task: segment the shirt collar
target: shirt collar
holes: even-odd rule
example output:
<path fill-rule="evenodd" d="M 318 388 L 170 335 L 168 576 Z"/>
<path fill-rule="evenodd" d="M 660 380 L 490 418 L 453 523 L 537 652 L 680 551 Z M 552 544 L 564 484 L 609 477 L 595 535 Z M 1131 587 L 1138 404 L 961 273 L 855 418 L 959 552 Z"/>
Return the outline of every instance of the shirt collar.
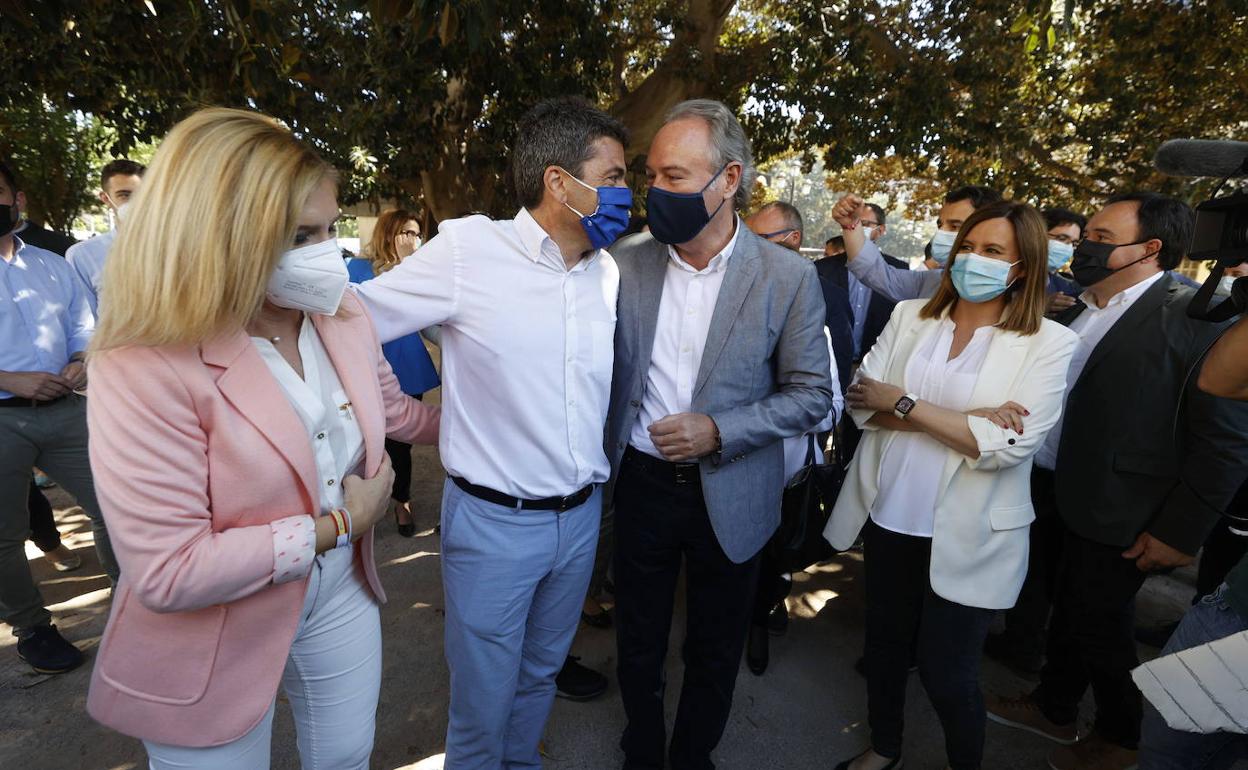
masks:
<path fill-rule="evenodd" d="M 551 266 L 556 266 L 561 270 L 567 270 L 562 253 L 558 246 L 527 209 L 521 208 L 514 219 L 516 231 L 520 240 L 526 256 L 535 263 L 545 263 Z M 590 250 L 588 258 L 583 258 L 573 267 L 572 271 L 586 269 L 600 256 L 601 250 Z"/>
<path fill-rule="evenodd" d="M 691 273 L 712 273 L 726 270 L 728 261 L 731 257 L 743 225 L 738 216 L 734 220 L 734 232 L 729 241 L 721 251 L 712 258 L 705 269 L 699 271 L 680 257 L 673 244 L 668 246 L 669 260 L 681 269 Z"/>
<path fill-rule="evenodd" d="M 1080 295 L 1080 300 L 1086 305 L 1088 309 L 1094 312 L 1107 310 L 1121 304 L 1131 304 L 1164 276 L 1165 272 L 1159 272 L 1119 292 L 1109 299 L 1104 308 L 1098 307 L 1090 291 L 1086 290 Z"/>
<path fill-rule="evenodd" d="M 14 246 L 13 259 L 9 262 L 0 257 L 0 264 L 18 265 L 24 263 L 22 256 L 22 252 L 27 246 L 23 240 L 14 233 L 11 236 L 14 242 Z"/>

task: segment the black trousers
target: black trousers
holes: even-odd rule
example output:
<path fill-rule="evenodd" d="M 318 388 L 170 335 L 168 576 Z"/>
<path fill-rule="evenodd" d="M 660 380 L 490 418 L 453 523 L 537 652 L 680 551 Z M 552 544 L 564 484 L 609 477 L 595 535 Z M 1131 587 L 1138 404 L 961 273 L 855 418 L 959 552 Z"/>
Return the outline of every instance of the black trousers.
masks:
<path fill-rule="evenodd" d="M 1044 654 L 1047 628 L 1051 611 L 1061 549 L 1063 530 L 1056 504 L 1053 471 L 1034 467 L 1031 476 L 1031 495 L 1036 517 L 1030 528 L 1030 545 L 1028 569 L 1025 581 L 1016 605 L 1005 614 L 1005 635 L 1011 647 L 1021 656 L 1040 660 Z"/>
<path fill-rule="evenodd" d="M 986 712 L 979 681 L 982 649 L 995 611 L 958 604 L 934 594 L 930 584 L 931 539 L 890 532 L 869 520 L 864 531 L 864 555 L 867 612 L 866 631 L 866 666 L 868 686 L 868 718 L 875 752 L 889 758 L 901 756 L 907 679 L 916 648 L 920 678 L 943 727 L 949 764 L 954 770 L 977 770 L 982 762 Z"/>
<path fill-rule="evenodd" d="M 765 547 L 758 557 L 759 564 L 757 585 L 752 613 L 752 623 L 756 625 L 766 625 L 772 609 L 789 595 L 792 585 L 786 574 L 782 572 L 769 553 L 769 549 Z"/>
<path fill-rule="evenodd" d="M 45 554 L 54 550 L 61 545 L 60 534 L 56 526 L 52 507 L 46 497 L 32 479 L 29 487 L 28 498 L 28 508 L 31 534 L 29 539 Z"/>
<path fill-rule="evenodd" d="M 390 458 L 395 475 L 392 488 L 391 499 L 401 503 L 406 503 L 410 501 L 412 462 L 411 454 L 413 445 L 386 438 L 385 443 L 385 448 Z"/>
<path fill-rule="evenodd" d="M 1132 750 L 1138 745 L 1142 709 L 1141 696 L 1129 674 L 1139 663 L 1133 635 L 1135 597 L 1147 577 L 1132 560 L 1122 558 L 1123 547 L 1098 543 L 1076 535 L 1063 524 L 1063 539 L 1047 647 L 1047 659 L 1035 694 L 1046 717 L 1059 724 L 1069 724 L 1077 720 L 1079 703 L 1090 685 L 1093 691 L 1097 710 L 1095 726 L 1103 738 Z"/>
<path fill-rule="evenodd" d="M 666 738 L 664 714 L 665 662 L 679 571 L 684 560 L 687 586 L 687 630 L 683 647 L 684 677 L 668 755 L 674 770 L 709 770 L 715 767 L 709 756 L 720 740 L 730 713 L 735 682 L 745 643 L 757 578 L 758 555 L 738 565 L 726 557 L 711 527 L 698 477 L 684 483 L 644 466 L 631 446 L 625 455 L 615 490 L 615 578 L 617 610 L 618 679 L 628 722 L 620 742 L 629 768 L 663 768 Z"/>

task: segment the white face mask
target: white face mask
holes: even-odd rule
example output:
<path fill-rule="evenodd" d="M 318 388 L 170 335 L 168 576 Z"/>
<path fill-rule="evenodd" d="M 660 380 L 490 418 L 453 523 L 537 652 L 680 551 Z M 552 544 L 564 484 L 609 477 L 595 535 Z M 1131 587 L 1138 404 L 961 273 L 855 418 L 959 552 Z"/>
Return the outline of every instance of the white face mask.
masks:
<path fill-rule="evenodd" d="M 126 201 L 118 206 L 115 211 L 116 219 L 120 222 L 124 220 L 128 215 L 128 211 L 131 205 L 131 201 Z"/>
<path fill-rule="evenodd" d="M 1232 287 L 1237 278 L 1234 276 L 1223 276 L 1220 280 L 1217 288 L 1215 291 L 1216 294 L 1228 296 L 1232 293 Z"/>
<path fill-rule="evenodd" d="M 863 231 L 864 238 L 868 241 L 872 241 L 877 231 L 876 228 L 864 226 Z"/>
<path fill-rule="evenodd" d="M 327 315 L 336 313 L 349 280 L 349 275 L 336 239 L 331 239 L 289 250 L 282 255 L 266 286 L 266 295 L 271 302 L 280 307 Z"/>

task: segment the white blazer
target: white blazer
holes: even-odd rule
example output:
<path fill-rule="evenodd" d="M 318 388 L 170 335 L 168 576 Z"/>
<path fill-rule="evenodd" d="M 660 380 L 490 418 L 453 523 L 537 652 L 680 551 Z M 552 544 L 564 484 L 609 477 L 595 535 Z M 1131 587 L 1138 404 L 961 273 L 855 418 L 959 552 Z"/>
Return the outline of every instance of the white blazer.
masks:
<path fill-rule="evenodd" d="M 1028 336 L 998 331 L 991 342 L 968 405 L 968 411 L 1014 401 L 1029 410 L 1022 436 L 980 417 L 967 417 L 981 455 L 976 460 L 947 448 L 941 484 L 935 507 L 930 570 L 931 587 L 939 596 L 964 605 L 990 609 L 1005 609 L 1014 606 L 1026 573 L 1029 547 L 1029 526 L 1035 517 L 1030 495 L 1030 474 L 1033 456 L 1039 451 L 1049 430 L 1058 424 L 1063 408 L 1067 371 L 1079 337 L 1056 322 L 1044 320 L 1038 333 Z M 851 409 L 849 413 L 864 432 L 824 536 L 837 550 L 851 547 L 868 517 L 882 483 L 905 483 L 904 479 L 880 479 L 881 461 L 897 432 L 866 424 L 875 412 Z M 928 336 L 938 332 L 939 320 L 918 318 L 926 299 L 901 302 L 859 369 L 863 375 L 913 391 L 917 383 L 906 382 L 907 362 Z"/>

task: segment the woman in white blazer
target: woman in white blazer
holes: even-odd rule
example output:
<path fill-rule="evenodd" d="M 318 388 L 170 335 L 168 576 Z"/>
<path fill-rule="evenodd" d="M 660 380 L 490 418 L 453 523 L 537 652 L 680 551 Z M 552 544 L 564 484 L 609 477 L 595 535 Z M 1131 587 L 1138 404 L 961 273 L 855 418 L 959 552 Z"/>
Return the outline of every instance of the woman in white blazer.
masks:
<path fill-rule="evenodd" d="M 872 748 L 838 766 L 838 770 L 886 770 L 901 766 L 902 722 L 907 675 L 916 650 L 920 676 L 944 728 L 949 765 L 955 770 L 979 769 L 983 751 L 985 711 L 978 679 L 982 648 L 994 611 L 1014 605 L 1027 568 L 1029 527 L 1034 517 L 1028 489 L 1032 458 L 1061 416 L 1067 371 L 1078 337 L 1068 329 L 1044 319 L 1047 241 L 1043 218 L 1031 205 L 1006 201 L 979 209 L 962 225 L 938 291 L 931 299 L 900 302 L 846 394 L 850 415 L 865 432 L 824 535 L 838 550 L 850 547 L 861 530 L 864 536 L 867 604 L 866 661 Z M 837 210 L 853 237 L 852 213 Z"/>

